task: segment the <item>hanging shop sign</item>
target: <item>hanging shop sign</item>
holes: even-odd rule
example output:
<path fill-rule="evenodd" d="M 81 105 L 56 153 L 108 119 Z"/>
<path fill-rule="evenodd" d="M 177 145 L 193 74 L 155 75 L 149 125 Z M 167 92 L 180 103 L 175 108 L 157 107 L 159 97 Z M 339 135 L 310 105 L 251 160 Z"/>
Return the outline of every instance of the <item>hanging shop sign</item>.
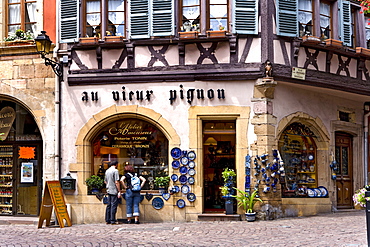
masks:
<path fill-rule="evenodd" d="M 34 159 L 35 157 L 35 149 L 37 148 L 33 147 L 24 147 L 20 146 L 19 149 L 19 153 L 18 151 L 19 157 L 19 159 Z"/>
<path fill-rule="evenodd" d="M 15 118 L 15 110 L 11 107 L 8 106 L 1 109 L 0 114 L 0 140 L 3 141 L 6 139 L 9 133 Z"/>
<path fill-rule="evenodd" d="M 225 89 L 198 89 L 192 88 L 186 89 L 180 84 L 179 89 L 169 90 L 169 98 L 170 104 L 174 103 L 177 100 L 186 100 L 187 103 L 192 104 L 195 99 L 202 100 L 208 99 L 211 100 L 216 99 L 221 100 L 225 99 Z M 122 100 L 123 101 L 143 101 L 145 100 L 150 101 L 154 92 L 152 90 L 140 91 L 139 90 L 127 92 L 125 86 L 122 86 L 122 91 L 112 91 L 112 99 L 117 102 Z M 84 91 L 81 98 L 83 102 L 88 102 L 89 100 L 97 102 L 99 99 L 99 92 L 95 91 L 88 92 Z"/>

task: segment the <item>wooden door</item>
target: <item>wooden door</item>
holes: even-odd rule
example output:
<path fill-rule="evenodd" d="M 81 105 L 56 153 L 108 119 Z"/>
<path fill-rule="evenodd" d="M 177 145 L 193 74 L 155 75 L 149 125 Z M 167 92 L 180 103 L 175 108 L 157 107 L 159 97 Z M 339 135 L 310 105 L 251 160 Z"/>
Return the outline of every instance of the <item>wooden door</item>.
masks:
<path fill-rule="evenodd" d="M 353 169 L 352 140 L 352 136 L 345 133 L 337 132 L 335 136 L 335 142 L 336 140 L 335 149 L 335 156 L 337 163 L 338 161 L 339 170 L 337 174 L 336 184 L 337 192 L 337 209 L 352 208 L 353 206 L 352 196 L 353 186 Z"/>

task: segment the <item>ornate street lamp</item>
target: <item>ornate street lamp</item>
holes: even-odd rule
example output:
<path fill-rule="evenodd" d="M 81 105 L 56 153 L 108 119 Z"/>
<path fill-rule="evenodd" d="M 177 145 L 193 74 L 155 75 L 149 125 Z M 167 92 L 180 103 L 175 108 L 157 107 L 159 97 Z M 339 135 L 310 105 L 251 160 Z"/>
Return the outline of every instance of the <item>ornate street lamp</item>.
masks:
<path fill-rule="evenodd" d="M 40 33 L 35 39 L 36 47 L 37 51 L 45 61 L 45 65 L 47 66 L 51 66 L 54 72 L 58 77 L 62 77 L 63 73 L 63 71 L 62 64 L 54 61 L 46 57 L 46 54 L 49 54 L 51 46 L 52 41 L 50 39 L 48 35 L 46 35 L 46 31 L 41 31 L 41 35 Z"/>

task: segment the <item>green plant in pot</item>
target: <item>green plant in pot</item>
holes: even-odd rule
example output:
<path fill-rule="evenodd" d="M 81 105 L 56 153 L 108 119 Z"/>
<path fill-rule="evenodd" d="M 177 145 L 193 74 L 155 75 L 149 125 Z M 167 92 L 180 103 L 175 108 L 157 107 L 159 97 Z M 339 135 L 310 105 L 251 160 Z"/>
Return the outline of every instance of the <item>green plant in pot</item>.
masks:
<path fill-rule="evenodd" d="M 263 202 L 260 198 L 256 197 L 258 196 L 258 190 L 254 190 L 252 193 L 243 191 L 237 188 L 235 188 L 238 192 L 238 194 L 234 196 L 232 196 L 236 198 L 238 205 L 238 206 L 243 208 L 245 212 L 247 222 L 248 221 L 254 221 L 255 219 L 256 212 L 254 212 L 254 207 L 257 202 Z"/>
<path fill-rule="evenodd" d="M 98 192 L 105 187 L 104 179 L 96 175 L 93 175 L 89 178 L 85 180 L 86 184 L 92 193 L 94 193 Z"/>
<path fill-rule="evenodd" d="M 163 192 L 168 188 L 170 180 L 170 177 L 168 176 L 159 176 L 161 177 L 156 177 L 154 181 L 154 184 L 158 187 L 161 192 L 161 193 L 165 193 Z"/>
<path fill-rule="evenodd" d="M 222 171 L 222 176 L 224 181 L 224 185 L 220 187 L 222 196 L 225 200 L 225 206 L 226 214 L 229 215 L 234 213 L 234 199 L 233 195 L 235 194 L 235 189 L 234 189 L 236 174 L 234 170 L 233 169 L 225 168 L 223 172 Z"/>

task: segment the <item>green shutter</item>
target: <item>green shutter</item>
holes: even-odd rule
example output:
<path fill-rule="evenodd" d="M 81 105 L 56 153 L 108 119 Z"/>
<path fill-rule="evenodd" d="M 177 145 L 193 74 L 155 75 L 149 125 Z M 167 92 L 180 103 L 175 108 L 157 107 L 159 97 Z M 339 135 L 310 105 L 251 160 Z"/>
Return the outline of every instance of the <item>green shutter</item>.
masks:
<path fill-rule="evenodd" d="M 166 36 L 173 35 L 174 33 L 174 17 L 173 0 L 153 0 L 152 3 L 152 26 L 151 30 L 152 36 Z"/>
<path fill-rule="evenodd" d="M 234 0 L 234 4 L 235 4 L 234 8 L 233 19 L 233 33 L 248 34 L 258 34 L 258 1 L 256 0 Z"/>
<path fill-rule="evenodd" d="M 131 0 L 130 3 L 130 35 L 132 39 L 139 38 L 149 38 L 149 27 L 150 29 L 149 20 L 149 1 L 147 0 Z"/>
<path fill-rule="evenodd" d="M 277 35 L 287 36 L 291 37 L 295 37 L 298 36 L 298 0 L 276 0 L 276 13 L 277 31 Z"/>
<path fill-rule="evenodd" d="M 60 0 L 61 7 L 60 8 L 60 41 L 65 43 L 68 42 L 74 42 L 78 37 L 78 31 L 79 33 L 78 26 L 78 1 L 76 0 Z"/>
<path fill-rule="evenodd" d="M 350 47 L 352 46 L 352 42 L 351 35 L 352 37 L 351 18 L 351 9 L 350 2 L 348 1 L 344 1 L 344 0 L 339 2 L 339 8 L 340 34 L 340 40 L 343 41 L 343 44 Z"/>

